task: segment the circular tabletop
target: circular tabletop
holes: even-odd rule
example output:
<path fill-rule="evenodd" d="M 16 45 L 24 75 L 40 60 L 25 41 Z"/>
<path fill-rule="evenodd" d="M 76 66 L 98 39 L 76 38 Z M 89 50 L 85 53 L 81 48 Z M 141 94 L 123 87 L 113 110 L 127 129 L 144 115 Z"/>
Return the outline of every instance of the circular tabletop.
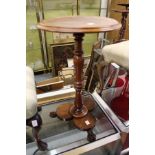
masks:
<path fill-rule="evenodd" d="M 106 32 L 114 30 L 121 28 L 121 24 L 117 21 L 114 19 L 105 17 L 93 16 L 68 16 L 66 17 L 62 17 L 45 20 L 42 21 L 36 26 L 40 29 L 53 32 L 57 32 L 72 33 L 89 33 L 102 32 Z"/>

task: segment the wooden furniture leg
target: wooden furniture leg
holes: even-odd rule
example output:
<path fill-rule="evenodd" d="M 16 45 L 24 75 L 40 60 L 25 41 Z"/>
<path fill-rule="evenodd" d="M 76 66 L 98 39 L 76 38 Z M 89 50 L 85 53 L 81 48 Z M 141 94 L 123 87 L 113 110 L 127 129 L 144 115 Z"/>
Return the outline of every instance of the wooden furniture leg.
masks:
<path fill-rule="evenodd" d="M 122 26 L 120 30 L 119 35 L 118 41 L 120 41 L 124 38 L 126 29 L 126 21 L 128 14 L 128 12 L 122 12 L 122 17 L 121 22 Z"/>
<path fill-rule="evenodd" d="M 94 134 L 92 129 L 90 129 L 86 132 L 88 133 L 87 140 L 90 142 L 92 142 L 96 140 L 96 135 Z"/>
<path fill-rule="evenodd" d="M 39 132 L 41 128 L 42 122 L 42 120 L 39 114 L 37 113 L 36 115 L 31 118 L 26 120 L 26 125 L 32 128 L 32 132 L 33 136 L 35 139 L 35 141 L 40 151 L 44 151 L 47 150 L 48 145 L 46 145 L 48 144 L 44 142 L 40 139 L 39 134 Z"/>
<path fill-rule="evenodd" d="M 44 151 L 47 150 L 47 143 L 46 143 L 40 139 L 39 134 L 39 130 L 40 132 L 41 127 L 37 127 L 37 128 L 32 127 L 32 132 L 35 139 L 37 145 L 40 151 Z"/>
<path fill-rule="evenodd" d="M 82 42 L 84 35 L 83 33 L 74 33 L 75 41 L 74 58 L 75 75 L 75 83 L 76 95 L 75 99 L 74 104 L 71 108 L 70 111 L 73 116 L 76 117 L 76 118 L 85 116 L 88 112 L 88 109 L 83 105 L 82 98 L 82 94 L 81 96 L 82 90 L 82 73 L 84 62 L 82 47 Z"/>
<path fill-rule="evenodd" d="M 87 106 L 84 104 L 82 98 L 82 85 L 83 81 L 82 74 L 84 73 L 82 73 L 84 62 L 82 47 L 82 42 L 84 35 L 84 33 L 74 33 L 75 41 L 74 58 L 75 76 L 75 84 L 76 94 L 74 104 L 65 104 L 58 106 L 57 110 L 56 108 L 56 114 L 55 112 L 51 112 L 50 115 L 52 117 L 57 117 L 62 120 L 70 120 L 74 118 L 81 118 L 87 115 L 88 113 L 88 109 L 87 107 L 88 105 L 91 110 L 94 108 L 94 104 L 87 104 Z M 87 118 L 91 119 L 86 121 L 93 123 L 95 122 L 91 120 L 93 116 L 91 117 L 87 117 Z M 94 126 L 94 125 L 95 124 L 91 125 Z M 93 107 L 90 107 L 91 106 Z M 82 119 L 81 120 L 82 122 Z"/>

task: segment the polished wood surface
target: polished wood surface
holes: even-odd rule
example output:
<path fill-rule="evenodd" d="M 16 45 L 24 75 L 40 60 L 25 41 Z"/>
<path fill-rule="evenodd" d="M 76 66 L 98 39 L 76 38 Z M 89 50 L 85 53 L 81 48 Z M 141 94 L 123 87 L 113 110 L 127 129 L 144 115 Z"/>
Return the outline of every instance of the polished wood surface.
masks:
<path fill-rule="evenodd" d="M 94 16 L 70 16 L 66 17 L 62 17 L 45 20 L 44 20 L 37 25 L 38 28 L 41 29 L 48 31 L 55 32 L 59 32 L 76 33 L 80 32 L 85 33 L 106 32 L 115 30 L 121 28 L 121 24 L 117 21 L 111 18 Z"/>
<path fill-rule="evenodd" d="M 74 49 L 74 56 L 75 80 L 75 86 L 76 94 L 74 103 L 72 106 L 69 104 L 60 105 L 55 112 L 50 113 L 51 118 L 52 117 L 57 117 L 63 120 L 68 120 L 73 118 L 74 125 L 81 130 L 87 130 L 88 134 L 88 140 L 92 141 L 95 140 L 95 135 L 92 131 L 91 129 L 95 126 L 96 119 L 93 115 L 88 112 L 92 110 L 93 110 L 94 107 L 92 101 L 91 103 L 89 99 L 83 100 L 82 99 L 82 90 L 83 86 L 82 85 L 83 81 L 82 74 L 84 64 L 83 53 L 82 44 L 83 38 L 85 33 L 104 32 L 112 31 L 121 28 L 121 24 L 117 21 L 113 19 L 104 17 L 92 16 L 73 16 L 69 17 L 62 17 L 45 20 L 44 20 L 37 25 L 38 28 L 44 30 L 54 32 L 74 33 L 73 34 L 75 42 Z M 87 103 L 84 104 L 83 101 Z M 85 101 L 88 100 L 87 102 Z"/>
<path fill-rule="evenodd" d="M 58 106 L 58 108 L 56 110 L 57 117 L 62 120 L 68 121 L 66 120 L 71 120 L 73 117 L 70 112 L 70 107 L 71 109 L 72 104 L 65 104 Z"/>
<path fill-rule="evenodd" d="M 73 121 L 76 127 L 80 129 L 80 130 L 87 131 L 90 129 L 91 129 L 95 126 L 96 120 L 96 118 L 90 113 L 88 113 L 85 117 L 79 118 L 74 118 Z"/>

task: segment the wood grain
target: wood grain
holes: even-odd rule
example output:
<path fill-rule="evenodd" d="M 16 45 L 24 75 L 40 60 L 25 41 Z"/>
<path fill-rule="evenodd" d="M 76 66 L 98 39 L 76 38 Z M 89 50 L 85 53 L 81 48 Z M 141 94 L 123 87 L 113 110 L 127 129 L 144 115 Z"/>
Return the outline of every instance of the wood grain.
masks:
<path fill-rule="evenodd" d="M 73 32 L 80 33 L 89 33 L 102 32 L 106 32 L 114 30 L 119 29 L 121 28 L 121 24 L 117 21 L 111 18 L 102 17 L 94 16 L 68 16 L 66 17 L 56 18 L 52 19 L 44 20 L 37 25 L 38 28 L 44 30 L 54 32 L 58 32 L 75 33 Z"/>

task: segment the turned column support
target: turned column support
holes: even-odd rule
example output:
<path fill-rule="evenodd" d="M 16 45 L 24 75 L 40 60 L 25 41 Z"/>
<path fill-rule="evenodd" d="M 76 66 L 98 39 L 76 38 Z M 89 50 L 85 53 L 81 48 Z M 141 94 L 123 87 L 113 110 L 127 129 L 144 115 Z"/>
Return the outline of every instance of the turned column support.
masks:
<path fill-rule="evenodd" d="M 83 75 L 83 70 L 84 60 L 83 56 L 82 43 L 84 35 L 84 33 L 75 33 L 74 34 L 73 33 L 75 42 L 74 55 L 74 60 L 75 76 L 75 85 L 74 83 L 75 87 L 76 93 L 74 104 L 71 108 L 70 110 L 71 114 L 75 117 L 81 117 L 85 116 L 88 112 L 87 108 L 83 105 L 82 96 L 82 89 L 83 77 L 82 73 Z"/>
<path fill-rule="evenodd" d="M 118 38 L 119 41 L 123 39 L 125 35 L 126 27 L 126 21 L 128 14 L 128 12 L 122 12 L 122 17 L 121 22 L 122 26 L 119 33 L 119 40 Z"/>

